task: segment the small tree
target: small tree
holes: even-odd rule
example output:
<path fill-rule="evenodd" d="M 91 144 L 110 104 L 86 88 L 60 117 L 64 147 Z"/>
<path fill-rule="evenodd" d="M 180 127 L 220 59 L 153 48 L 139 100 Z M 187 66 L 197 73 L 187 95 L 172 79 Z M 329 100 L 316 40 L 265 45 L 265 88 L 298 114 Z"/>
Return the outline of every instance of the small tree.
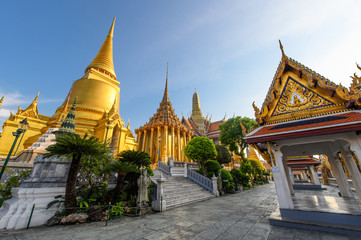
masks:
<path fill-rule="evenodd" d="M 118 161 L 130 163 L 135 164 L 138 170 L 145 168 L 148 170 L 148 173 L 151 172 L 149 168 L 151 164 L 151 162 L 150 157 L 148 153 L 139 151 L 131 150 L 126 150 L 121 152 L 118 156 L 119 157 Z M 139 177 L 139 173 L 135 172 L 129 172 L 125 177 L 124 181 L 128 181 L 127 187 L 128 191 L 128 194 L 132 195 L 136 195 L 138 190 L 137 181 Z"/>
<path fill-rule="evenodd" d="M 115 188 L 110 192 L 110 195 L 112 195 L 112 201 L 117 203 L 117 199 L 122 189 L 125 177 L 127 173 L 134 172 L 138 173 L 140 172 L 136 164 L 128 162 L 116 161 L 114 161 L 104 167 L 103 170 L 105 172 L 115 172 L 118 174 Z"/>
<path fill-rule="evenodd" d="M 219 126 L 220 132 L 220 140 L 222 144 L 228 146 L 230 151 L 235 153 L 243 158 L 241 154 L 248 145 L 246 141 L 244 139 L 241 123 L 245 128 L 247 130 L 258 124 L 255 120 L 246 117 L 242 117 L 238 116 L 237 117 L 231 118 Z"/>
<path fill-rule="evenodd" d="M 75 208 L 77 205 L 76 190 L 77 180 L 80 164 L 82 158 L 101 159 L 109 158 L 111 153 L 110 149 L 105 144 L 101 142 L 94 136 L 89 137 L 86 133 L 83 137 L 75 133 L 62 133 L 57 135 L 55 144 L 48 147 L 45 149 L 49 152 L 45 154 L 45 157 L 49 158 L 53 156 L 64 157 L 70 158 L 72 160 L 70 165 L 66 184 L 65 201 L 65 206 L 68 208 Z M 74 210 L 68 210 L 69 213 L 74 212 Z"/>
<path fill-rule="evenodd" d="M 214 144 L 211 140 L 206 137 L 196 137 L 191 139 L 188 143 L 185 148 L 185 153 L 186 157 L 195 161 L 199 164 L 202 169 L 204 168 L 204 164 L 206 160 L 212 160 L 216 158 L 217 154 L 217 152 Z"/>
<path fill-rule="evenodd" d="M 230 153 L 227 147 L 223 145 L 217 145 L 219 144 L 215 145 L 217 153 L 216 161 L 217 160 L 219 164 L 227 164 L 231 162 L 232 160 L 231 154 Z"/>
<path fill-rule="evenodd" d="M 135 164 L 138 168 L 139 169 L 145 167 L 143 168 L 147 168 L 150 167 L 151 163 L 150 157 L 148 153 L 139 151 L 131 150 L 127 150 L 123 151 L 118 155 L 119 159 L 119 161 L 131 163 Z"/>

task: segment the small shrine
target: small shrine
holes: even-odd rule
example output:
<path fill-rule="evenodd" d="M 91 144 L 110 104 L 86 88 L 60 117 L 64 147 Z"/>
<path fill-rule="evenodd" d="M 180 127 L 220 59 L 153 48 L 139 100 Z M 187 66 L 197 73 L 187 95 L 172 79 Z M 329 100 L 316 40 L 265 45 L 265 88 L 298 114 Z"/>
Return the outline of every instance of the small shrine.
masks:
<path fill-rule="evenodd" d="M 361 212 L 360 208 L 361 192 L 361 176 L 357 159 L 361 159 L 361 139 L 360 135 L 361 127 L 361 78 L 354 74 L 349 88 L 336 84 L 286 55 L 280 42 L 282 57 L 264 102 L 260 109 L 253 103 L 256 119 L 259 124 L 248 132 L 245 139 L 252 147 L 256 148 L 272 167 L 272 171 L 279 203 L 279 211 L 273 214 L 271 218 L 271 224 L 288 226 L 292 225 L 304 227 L 317 226 L 319 230 L 326 230 L 330 227 L 344 233 L 348 231 L 361 231 Z M 292 163 L 289 158 L 301 156 L 312 156 L 315 155 L 326 155 L 339 188 L 339 196 L 324 196 L 318 191 L 314 191 L 315 196 L 306 198 L 300 193 L 295 192 L 291 181 L 290 170 Z M 352 180 L 352 188 L 349 182 L 340 161 L 341 155 Z"/>

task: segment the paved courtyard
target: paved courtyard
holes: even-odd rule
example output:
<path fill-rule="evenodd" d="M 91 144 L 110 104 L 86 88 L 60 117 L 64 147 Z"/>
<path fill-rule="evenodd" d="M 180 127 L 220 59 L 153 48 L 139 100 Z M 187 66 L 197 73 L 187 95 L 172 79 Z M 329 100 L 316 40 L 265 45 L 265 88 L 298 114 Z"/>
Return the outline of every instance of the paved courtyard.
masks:
<path fill-rule="evenodd" d="M 332 234 L 323 232 L 273 226 L 269 224 L 268 217 L 278 206 L 274 184 L 267 184 L 241 193 L 213 199 L 206 201 L 197 203 L 160 213 L 135 218 L 127 217 L 111 221 L 105 226 L 105 222 L 100 222 L 77 225 L 47 227 L 45 226 L 33 228 L 26 230 L 0 230 L 0 240 L 6 240 L 35 239 L 40 240 L 87 239 L 85 240 L 98 239 L 248 239 L 316 239 L 328 240 L 337 239 L 361 239 L 356 237 Z"/>

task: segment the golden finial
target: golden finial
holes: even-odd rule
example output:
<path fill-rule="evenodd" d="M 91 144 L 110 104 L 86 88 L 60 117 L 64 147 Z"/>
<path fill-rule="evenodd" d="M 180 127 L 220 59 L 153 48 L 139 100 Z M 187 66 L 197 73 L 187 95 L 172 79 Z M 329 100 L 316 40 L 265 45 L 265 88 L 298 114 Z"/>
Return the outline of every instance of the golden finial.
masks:
<path fill-rule="evenodd" d="M 285 53 L 284 52 L 283 46 L 281 42 L 281 40 L 279 40 L 279 43 L 282 54 L 282 58 L 286 57 Z"/>
<path fill-rule="evenodd" d="M 170 102 L 169 98 L 168 89 L 168 63 L 167 61 L 167 65 L 166 80 L 166 84 L 163 97 L 162 101 L 163 103 L 167 103 Z"/>
<path fill-rule="evenodd" d="M 130 120 L 128 118 L 127 129 L 130 129 Z"/>
<path fill-rule="evenodd" d="M 240 125 L 242 129 L 242 135 L 243 137 L 246 136 L 246 132 L 247 130 L 246 129 L 242 123 L 241 121 L 240 124 Z"/>
<path fill-rule="evenodd" d="M 113 35 L 114 29 L 115 19 L 114 17 L 111 27 L 107 36 L 103 44 L 98 53 L 94 59 L 88 67 L 86 68 L 85 73 L 91 68 L 93 68 L 99 70 L 99 71 L 108 75 L 109 74 L 112 78 L 116 79 L 116 75 L 114 70 L 113 57 Z"/>
<path fill-rule="evenodd" d="M 255 105 L 255 102 L 253 102 L 252 105 L 254 109 L 256 118 L 258 117 L 256 116 L 260 113 L 260 109 Z"/>
<path fill-rule="evenodd" d="M 361 70 L 361 67 L 356 63 L 357 68 L 360 70 Z"/>
<path fill-rule="evenodd" d="M 0 101 L 0 110 L 2 105 L 2 104 L 4 100 L 4 97 L 6 96 L 3 96 Z"/>

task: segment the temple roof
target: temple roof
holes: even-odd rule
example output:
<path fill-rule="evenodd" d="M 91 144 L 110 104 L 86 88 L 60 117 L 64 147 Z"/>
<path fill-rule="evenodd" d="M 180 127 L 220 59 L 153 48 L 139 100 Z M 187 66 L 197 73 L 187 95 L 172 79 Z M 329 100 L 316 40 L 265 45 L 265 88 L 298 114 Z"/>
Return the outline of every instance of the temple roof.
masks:
<path fill-rule="evenodd" d="M 91 68 L 97 69 L 100 71 L 110 75 L 112 78 L 116 79 L 116 75 L 114 70 L 113 57 L 113 37 L 115 18 L 114 19 L 109 32 L 103 44 L 98 53 L 94 59 L 87 68 L 86 67 L 85 74 Z"/>
<path fill-rule="evenodd" d="M 159 126 L 163 126 L 174 127 L 180 129 L 181 131 L 192 132 L 190 128 L 182 123 L 176 115 L 169 99 L 168 88 L 168 65 L 167 68 L 166 83 L 163 97 L 161 103 L 160 101 L 160 106 L 157 110 L 157 111 L 149 120 L 146 124 L 135 130 L 136 134 L 140 131 L 146 130 L 150 130 L 151 128 L 155 128 Z"/>
<path fill-rule="evenodd" d="M 355 73 L 351 86 L 349 90 L 342 86 L 334 83 L 328 79 L 289 57 L 284 53 L 282 45 L 280 41 L 280 46 L 282 53 L 282 58 L 280 63 L 274 76 L 268 92 L 260 110 L 253 102 L 253 107 L 255 111 L 255 115 L 257 122 L 261 125 L 271 124 L 281 122 L 289 121 L 340 112 L 347 110 L 358 109 L 361 107 L 361 98 L 360 85 L 361 79 Z"/>
<path fill-rule="evenodd" d="M 248 134 L 245 139 L 246 139 L 248 143 L 252 143 L 272 141 L 279 140 L 295 138 L 299 137 L 324 135 L 350 131 L 356 131 L 361 130 L 361 110 L 354 110 L 342 113 L 338 113 L 332 114 L 325 116 L 320 116 L 306 119 L 296 120 L 290 122 L 273 124 L 261 126 L 257 128 Z"/>
<path fill-rule="evenodd" d="M 19 107 L 17 113 L 18 114 L 26 117 L 37 118 L 39 117 L 37 105 L 38 103 L 38 99 L 40 92 L 38 92 L 37 96 L 35 98 L 32 102 L 27 108 L 23 110 Z"/>
<path fill-rule="evenodd" d="M 219 121 L 211 123 L 209 128 L 208 132 L 216 131 L 219 130 L 219 125 L 220 125 L 225 122 L 222 120 Z"/>

